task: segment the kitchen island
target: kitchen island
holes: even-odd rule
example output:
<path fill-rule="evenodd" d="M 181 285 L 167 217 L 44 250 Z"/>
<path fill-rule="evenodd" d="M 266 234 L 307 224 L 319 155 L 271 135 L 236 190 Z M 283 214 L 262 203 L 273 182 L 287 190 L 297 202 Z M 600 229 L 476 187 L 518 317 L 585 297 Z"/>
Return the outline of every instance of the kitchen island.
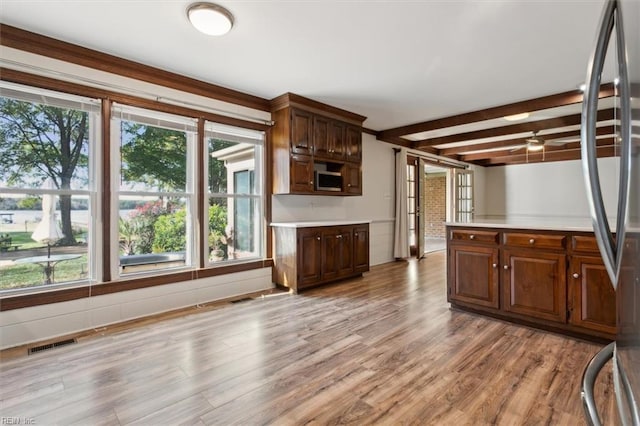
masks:
<path fill-rule="evenodd" d="M 616 308 L 615 293 L 603 264 L 589 219 L 563 218 L 484 218 L 465 223 L 447 223 L 447 297 L 451 307 L 480 313 L 536 327 L 599 340 L 613 340 L 616 332 Z"/>

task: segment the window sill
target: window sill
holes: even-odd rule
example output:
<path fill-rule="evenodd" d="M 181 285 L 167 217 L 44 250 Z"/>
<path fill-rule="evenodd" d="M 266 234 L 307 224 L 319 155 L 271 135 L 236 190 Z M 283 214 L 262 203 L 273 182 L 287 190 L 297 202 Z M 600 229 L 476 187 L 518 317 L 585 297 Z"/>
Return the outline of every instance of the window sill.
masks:
<path fill-rule="evenodd" d="M 78 287 L 48 290 L 35 293 L 8 296 L 0 298 L 0 311 L 4 311 L 61 302 L 137 289 L 182 282 L 209 277 L 265 268 L 273 266 L 273 259 L 263 259 L 244 263 L 236 263 L 229 265 L 192 270 L 128 279 Z"/>

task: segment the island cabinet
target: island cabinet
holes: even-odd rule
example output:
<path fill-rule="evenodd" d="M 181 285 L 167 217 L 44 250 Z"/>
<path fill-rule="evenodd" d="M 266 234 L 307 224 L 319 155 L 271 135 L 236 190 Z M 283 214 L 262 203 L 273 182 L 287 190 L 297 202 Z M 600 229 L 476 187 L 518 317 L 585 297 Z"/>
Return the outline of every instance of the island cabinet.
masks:
<path fill-rule="evenodd" d="M 448 272 L 448 300 L 453 307 L 485 313 L 502 318 L 557 331 L 604 339 L 614 339 L 616 331 L 616 300 L 614 291 L 599 254 L 593 234 L 582 232 L 541 231 L 534 230 L 447 226 Z"/>
<path fill-rule="evenodd" d="M 350 224 L 323 226 L 295 226 L 288 224 L 272 224 L 274 235 L 274 254 L 273 283 L 290 288 L 294 293 L 302 289 L 358 275 L 369 270 L 369 223 Z"/>
<path fill-rule="evenodd" d="M 287 93 L 271 101 L 272 117 L 274 124 L 269 148 L 273 166 L 272 190 L 274 194 L 355 195 L 362 195 L 362 123 L 366 117 L 320 103 L 291 93 Z M 337 184 L 329 190 L 321 188 L 315 181 L 316 171 L 330 173 L 338 176 Z"/>

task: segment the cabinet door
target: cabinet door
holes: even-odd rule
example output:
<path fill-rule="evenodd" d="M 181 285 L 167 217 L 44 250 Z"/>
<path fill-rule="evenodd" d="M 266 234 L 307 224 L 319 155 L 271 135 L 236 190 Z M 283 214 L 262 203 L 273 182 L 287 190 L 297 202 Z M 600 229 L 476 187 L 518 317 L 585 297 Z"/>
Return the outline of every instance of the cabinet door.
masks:
<path fill-rule="evenodd" d="M 340 121 L 332 120 L 329 124 L 329 154 L 332 159 L 341 160 L 345 159 L 345 153 L 346 149 L 345 144 L 345 130 L 346 124 Z"/>
<path fill-rule="evenodd" d="M 344 192 L 348 194 L 355 195 L 362 195 L 361 172 L 361 167 L 359 163 L 345 163 L 343 167 L 343 173 L 342 171 L 343 180 Z"/>
<path fill-rule="evenodd" d="M 345 157 L 347 161 L 360 161 L 362 156 L 361 154 L 362 150 L 362 130 L 360 127 L 352 125 L 347 125 L 345 131 L 345 141 L 346 157 Z"/>
<path fill-rule="evenodd" d="M 503 302 L 502 307 L 505 311 L 563 323 L 566 323 L 566 309 L 567 305 L 566 284 L 566 255 L 562 253 L 556 253 L 528 250 L 503 250 Z"/>
<path fill-rule="evenodd" d="M 290 161 L 290 178 L 291 192 L 299 192 L 308 193 L 314 191 L 313 172 L 313 163 L 310 156 L 292 154 Z"/>
<path fill-rule="evenodd" d="M 313 135 L 312 131 L 313 127 L 313 116 L 309 113 L 295 108 L 291 110 L 291 152 L 293 153 L 311 155 L 313 151 L 313 143 L 312 139 Z"/>
<path fill-rule="evenodd" d="M 315 157 L 330 158 L 330 120 L 320 116 L 314 116 L 313 121 L 313 149 Z"/>
<path fill-rule="evenodd" d="M 493 308 L 499 308 L 499 284 L 498 261 L 498 248 L 466 245 L 460 245 L 450 244 L 449 255 L 449 299 Z"/>
<path fill-rule="evenodd" d="M 612 334 L 616 334 L 616 295 L 601 258 L 582 256 L 574 256 L 571 261 L 569 278 L 570 310 L 569 322 L 575 325 Z"/>
<path fill-rule="evenodd" d="M 297 247 L 298 255 L 297 254 L 298 270 L 298 287 L 303 287 L 313 285 L 320 282 L 322 273 L 321 251 L 322 251 L 321 233 L 317 228 L 298 229 Z"/>
<path fill-rule="evenodd" d="M 353 236 L 352 227 L 340 228 L 337 238 L 338 249 L 335 253 L 337 257 L 338 273 L 339 277 L 352 275 L 354 267 L 353 250 Z"/>
<path fill-rule="evenodd" d="M 359 273 L 369 271 L 369 227 L 365 225 L 354 227 L 353 234 L 353 244 L 354 252 L 353 256 L 354 262 L 354 271 Z"/>
<path fill-rule="evenodd" d="M 325 228 L 322 233 L 322 280 L 327 281 L 335 279 L 338 277 L 339 265 L 339 259 L 338 252 L 340 247 L 339 244 L 339 230 L 336 228 Z"/>

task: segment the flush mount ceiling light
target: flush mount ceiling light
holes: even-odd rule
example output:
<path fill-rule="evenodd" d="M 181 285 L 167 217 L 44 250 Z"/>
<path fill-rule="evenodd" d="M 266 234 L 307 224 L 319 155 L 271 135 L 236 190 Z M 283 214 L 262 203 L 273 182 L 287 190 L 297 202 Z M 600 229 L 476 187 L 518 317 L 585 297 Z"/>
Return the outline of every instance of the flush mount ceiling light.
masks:
<path fill-rule="evenodd" d="M 193 26 L 202 33 L 209 35 L 218 36 L 226 34 L 231 30 L 234 21 L 233 16 L 228 10 L 216 4 L 204 2 L 192 4 L 187 10 L 187 16 Z"/>
<path fill-rule="evenodd" d="M 523 120 L 529 117 L 530 113 L 526 112 L 522 113 L 516 114 L 513 115 L 505 116 L 503 118 L 508 121 L 516 121 Z"/>

